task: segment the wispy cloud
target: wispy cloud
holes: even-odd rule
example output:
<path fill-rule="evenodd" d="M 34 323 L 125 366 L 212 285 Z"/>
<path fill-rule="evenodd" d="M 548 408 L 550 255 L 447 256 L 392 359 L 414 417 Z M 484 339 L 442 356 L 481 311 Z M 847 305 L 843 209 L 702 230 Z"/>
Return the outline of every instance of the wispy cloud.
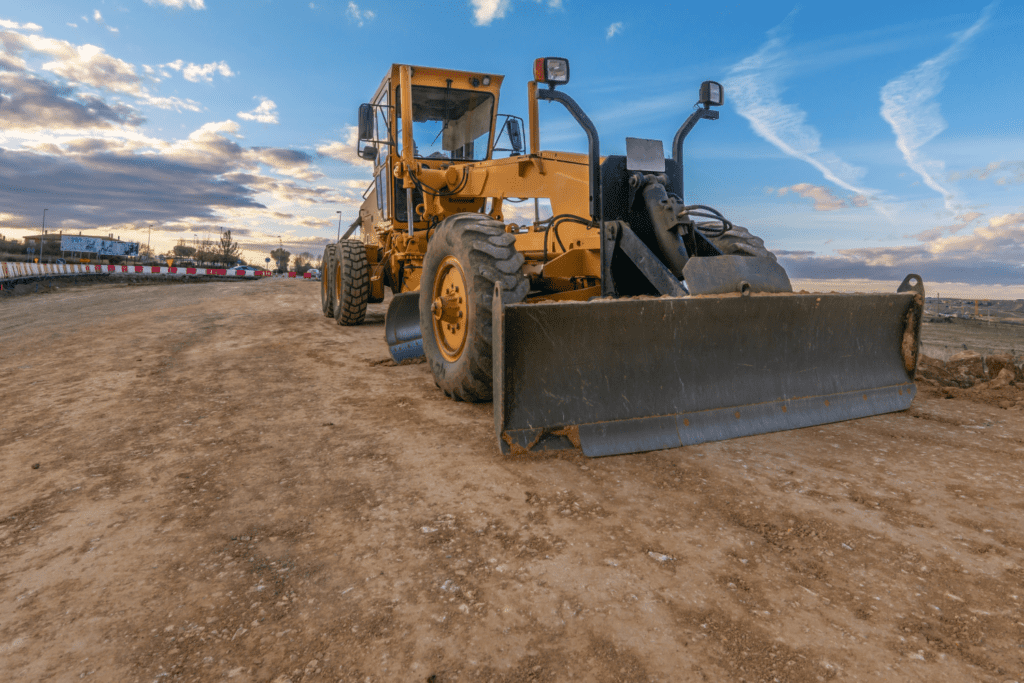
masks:
<path fill-rule="evenodd" d="M 991 179 L 998 185 L 1007 185 L 1024 183 L 1024 161 L 1004 161 L 1000 162 L 992 162 L 981 168 L 970 169 L 962 172 L 949 173 L 948 179 L 953 182 L 968 178 L 972 178 L 984 181 Z"/>
<path fill-rule="evenodd" d="M 812 200 L 814 211 L 831 211 L 849 207 L 848 203 L 835 195 L 826 187 L 807 183 L 800 183 L 787 187 L 780 188 L 775 191 L 779 196 L 783 196 L 791 192 Z M 855 195 L 851 202 L 856 206 L 863 206 L 866 201 L 862 195 Z"/>
<path fill-rule="evenodd" d="M 347 6 L 347 13 L 352 20 L 356 22 L 359 27 L 361 27 L 368 21 L 372 21 L 376 16 L 374 12 L 370 10 L 361 10 L 356 3 L 350 1 Z"/>
<path fill-rule="evenodd" d="M 192 63 L 187 64 L 181 59 L 159 66 L 166 67 L 181 72 L 184 78 L 191 82 L 212 82 L 214 74 L 219 74 L 225 77 L 231 77 L 235 75 L 229 66 L 225 61 L 215 62 L 199 65 Z"/>
<path fill-rule="evenodd" d="M 268 124 L 278 124 L 279 122 L 276 104 L 268 98 L 264 97 L 258 97 L 260 104 L 254 109 L 249 112 L 238 112 L 238 117 L 245 120 L 250 120 Z"/>
<path fill-rule="evenodd" d="M 110 32 L 117 33 L 120 31 L 118 29 L 113 27 L 106 23 L 101 14 L 98 10 L 94 10 L 93 18 L 96 23 L 107 28 Z"/>
<path fill-rule="evenodd" d="M 984 9 L 981 16 L 971 27 L 957 35 L 952 45 L 937 56 L 923 62 L 915 68 L 888 82 L 881 90 L 881 115 L 888 122 L 896 136 L 896 143 L 908 166 L 917 173 L 928 187 L 943 196 L 947 210 L 956 211 L 954 195 L 937 180 L 944 172 L 944 161 L 929 159 L 920 149 L 947 127 L 935 98 L 943 89 L 949 67 L 960 57 L 966 44 L 981 31 L 991 16 L 995 2 Z"/>
<path fill-rule="evenodd" d="M 734 65 L 724 83 L 725 91 L 741 115 L 748 120 L 755 133 L 792 157 L 802 160 L 816 168 L 830 182 L 853 193 L 867 197 L 876 196 L 879 192 L 858 185 L 865 169 L 848 164 L 834 153 L 822 148 L 820 132 L 806 122 L 807 114 L 797 105 L 784 103 L 781 98 L 782 80 L 790 67 L 786 47 L 794 14 L 792 13 L 782 23 L 768 32 L 768 39 L 757 52 Z"/>
<path fill-rule="evenodd" d="M 623 22 L 615 22 L 610 24 L 606 32 L 606 39 L 610 40 L 613 37 L 621 32 L 623 28 Z"/>
<path fill-rule="evenodd" d="M 204 0 L 144 0 L 151 5 L 160 5 L 176 9 L 182 9 L 185 7 L 200 10 L 205 8 Z"/>

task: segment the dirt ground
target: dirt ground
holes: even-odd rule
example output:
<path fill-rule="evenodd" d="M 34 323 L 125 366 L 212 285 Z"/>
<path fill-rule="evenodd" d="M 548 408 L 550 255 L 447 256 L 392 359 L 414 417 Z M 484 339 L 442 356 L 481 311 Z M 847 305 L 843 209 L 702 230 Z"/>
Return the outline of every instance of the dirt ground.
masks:
<path fill-rule="evenodd" d="M 490 406 L 453 403 L 436 389 L 426 365 L 390 366 L 383 337 L 384 304 L 371 306 L 366 326 L 342 329 L 320 315 L 317 283 L 271 280 L 146 287 L 103 285 L 0 300 L 0 678 L 7 681 L 419 681 L 1024 681 L 1024 381 L 1013 386 L 952 387 L 926 377 L 910 411 L 844 423 L 652 453 L 589 460 L 574 452 L 515 459 L 498 454 Z"/>

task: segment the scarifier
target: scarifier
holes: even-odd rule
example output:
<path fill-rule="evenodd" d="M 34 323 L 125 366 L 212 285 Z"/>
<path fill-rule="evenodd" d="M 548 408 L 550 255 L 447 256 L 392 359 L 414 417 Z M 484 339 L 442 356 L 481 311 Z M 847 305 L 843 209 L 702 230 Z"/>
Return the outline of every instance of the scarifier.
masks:
<path fill-rule="evenodd" d="M 682 146 L 699 119 L 717 120 L 724 96 L 721 84 L 708 80 L 700 86 L 699 103 L 675 134 L 669 159 L 660 140 L 626 138 L 626 156 L 601 156 L 597 129 L 576 102 L 557 87 L 569 83 L 569 62 L 561 58 L 541 58 L 534 63 L 534 79 L 528 83 L 528 154 L 520 117 L 496 114 L 502 76 L 393 64 L 371 101 L 358 111 L 359 155 L 373 163 L 374 175 L 357 218 L 340 241 L 326 249 L 321 295 L 324 314 L 344 326 L 363 323 L 367 303 L 383 301 L 386 286 L 394 293 L 386 315 L 385 336 L 395 362 L 425 356 L 438 387 L 456 400 L 493 401 L 497 441 L 503 453 L 578 447 L 589 457 L 639 452 L 821 424 L 906 409 L 914 397 L 924 287 L 920 276 L 910 274 L 893 294 L 794 293 L 785 270 L 759 239 L 709 206 L 684 203 Z M 588 135 L 588 154 L 540 150 L 539 101 L 562 104 Z M 552 216 L 540 218 L 539 199 L 549 201 Z"/>

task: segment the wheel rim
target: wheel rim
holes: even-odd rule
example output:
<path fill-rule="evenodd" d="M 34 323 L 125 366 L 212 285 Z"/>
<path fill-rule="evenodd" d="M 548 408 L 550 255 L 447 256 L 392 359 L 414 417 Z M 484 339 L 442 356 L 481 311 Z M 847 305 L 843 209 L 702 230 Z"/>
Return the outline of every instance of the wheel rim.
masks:
<path fill-rule="evenodd" d="M 453 256 L 448 256 L 440 264 L 433 283 L 431 299 L 431 310 L 434 336 L 443 357 L 450 362 L 458 360 L 464 351 L 468 335 L 468 293 L 465 274 L 459 261 Z"/>

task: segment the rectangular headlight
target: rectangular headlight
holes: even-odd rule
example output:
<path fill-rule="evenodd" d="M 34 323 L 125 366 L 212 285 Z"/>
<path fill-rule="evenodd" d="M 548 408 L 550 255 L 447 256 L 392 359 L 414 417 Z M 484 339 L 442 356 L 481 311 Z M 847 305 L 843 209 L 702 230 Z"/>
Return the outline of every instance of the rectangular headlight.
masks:
<path fill-rule="evenodd" d="M 534 77 L 536 81 L 545 83 L 551 85 L 563 85 L 569 83 L 569 60 L 562 58 L 537 58 L 534 64 Z"/>
<path fill-rule="evenodd" d="M 713 81 L 706 81 L 701 84 L 699 102 L 706 106 L 721 106 L 724 100 L 724 92 L 721 84 Z"/>

